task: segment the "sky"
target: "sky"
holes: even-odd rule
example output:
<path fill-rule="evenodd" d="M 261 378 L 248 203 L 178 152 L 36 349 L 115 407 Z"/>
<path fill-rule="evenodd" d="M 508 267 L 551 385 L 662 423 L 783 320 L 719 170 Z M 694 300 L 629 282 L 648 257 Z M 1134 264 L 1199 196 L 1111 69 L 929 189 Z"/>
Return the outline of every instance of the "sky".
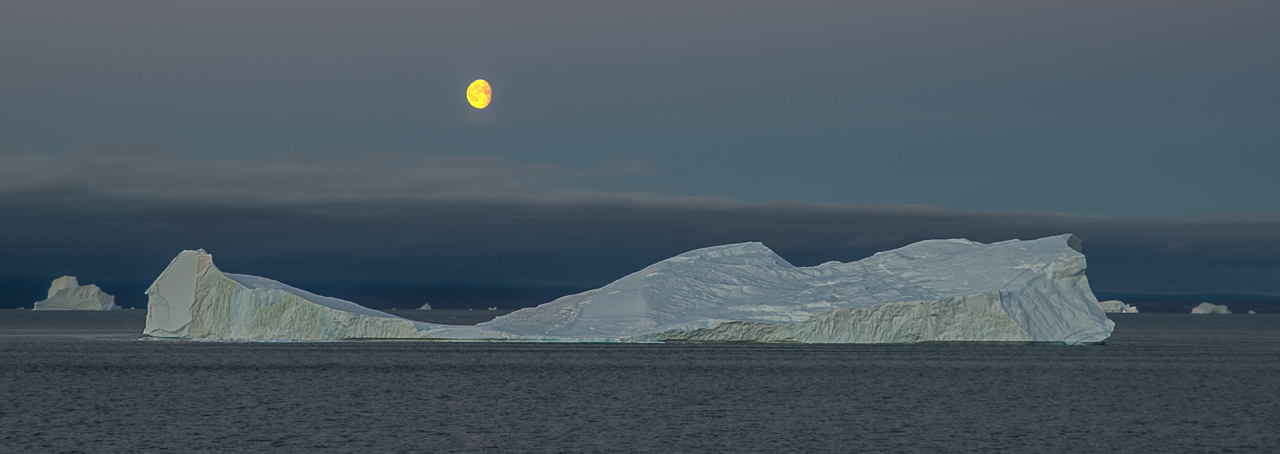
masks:
<path fill-rule="evenodd" d="M 963 237 L 986 242 L 1073 232 L 1085 239 L 1094 289 L 1115 292 L 1280 294 L 1280 51 L 1280 2 L 1124 1 L 810 2 L 697 1 L 595 2 L 228 1 L 4 2 L 0 15 L 0 306 L 28 304 L 54 277 L 77 273 L 134 299 L 180 249 L 206 248 L 224 269 L 360 296 L 353 288 L 434 286 L 592 288 L 687 249 L 760 240 L 797 265 L 856 259 L 923 239 Z M 493 84 L 493 102 L 482 111 L 467 105 L 465 87 L 480 77 Z"/>

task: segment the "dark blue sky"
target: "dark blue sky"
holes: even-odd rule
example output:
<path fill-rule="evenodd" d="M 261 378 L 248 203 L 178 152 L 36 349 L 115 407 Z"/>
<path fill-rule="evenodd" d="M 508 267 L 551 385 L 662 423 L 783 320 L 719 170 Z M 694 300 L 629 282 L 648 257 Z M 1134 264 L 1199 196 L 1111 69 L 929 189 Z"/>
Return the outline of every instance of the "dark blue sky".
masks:
<path fill-rule="evenodd" d="M 187 2 L 153 1 L 78 2 L 9 1 L 0 6 L 0 201 L 4 216 L 0 283 L 41 282 L 71 272 L 134 283 L 150 279 L 179 249 L 205 247 L 240 272 L 323 282 L 360 277 L 368 285 L 596 286 L 684 249 L 759 239 L 798 264 L 852 259 L 928 237 L 967 237 L 986 241 L 1074 232 L 1086 239 L 1095 289 L 1146 292 L 1248 292 L 1280 295 L 1280 126 L 1280 3 L 1272 1 L 672 2 Z M 477 77 L 493 83 L 495 100 L 484 112 L 468 107 L 463 90 Z"/>

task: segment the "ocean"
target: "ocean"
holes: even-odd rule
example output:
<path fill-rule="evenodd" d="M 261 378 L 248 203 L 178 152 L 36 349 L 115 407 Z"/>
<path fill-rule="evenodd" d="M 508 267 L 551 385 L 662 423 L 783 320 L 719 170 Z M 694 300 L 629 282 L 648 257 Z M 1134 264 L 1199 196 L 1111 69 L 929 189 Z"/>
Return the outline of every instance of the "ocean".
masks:
<path fill-rule="evenodd" d="M 0 452 L 285 452 L 529 452 L 533 453 L 610 452 L 1280 452 L 1280 315 L 1113 314 L 1116 331 L 1107 344 L 1088 346 L 1024 345 L 574 344 L 392 342 L 232 343 L 138 340 L 143 311 L 40 313 L 0 310 Z"/>

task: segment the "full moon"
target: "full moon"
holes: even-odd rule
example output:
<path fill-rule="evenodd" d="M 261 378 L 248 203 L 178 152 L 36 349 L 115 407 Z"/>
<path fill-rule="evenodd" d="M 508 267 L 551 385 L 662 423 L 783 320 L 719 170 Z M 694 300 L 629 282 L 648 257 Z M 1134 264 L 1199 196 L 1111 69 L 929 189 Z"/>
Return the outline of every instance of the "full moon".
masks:
<path fill-rule="evenodd" d="M 466 96 L 470 104 L 477 109 L 483 109 L 490 103 L 492 95 L 492 91 L 488 82 L 482 79 L 480 79 L 471 83 L 467 89 Z"/>

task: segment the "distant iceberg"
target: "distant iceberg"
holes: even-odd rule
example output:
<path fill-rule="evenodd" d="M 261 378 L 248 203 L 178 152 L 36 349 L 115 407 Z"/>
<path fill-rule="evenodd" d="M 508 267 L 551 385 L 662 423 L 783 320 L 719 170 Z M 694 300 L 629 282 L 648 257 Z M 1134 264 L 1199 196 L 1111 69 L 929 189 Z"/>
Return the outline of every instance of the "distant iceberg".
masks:
<path fill-rule="evenodd" d="M 1191 314 L 1230 314 L 1232 313 L 1226 305 L 1218 305 L 1206 302 L 1203 302 L 1191 310 Z"/>
<path fill-rule="evenodd" d="M 812 267 L 794 267 L 760 243 L 745 243 L 699 249 L 657 263 L 599 289 L 568 296 L 536 307 L 520 310 L 474 326 L 440 325 L 407 320 L 346 301 L 319 296 L 265 278 L 221 273 L 204 251 L 183 251 L 148 290 L 149 310 L 145 334 L 159 338 L 250 340 L 290 339 L 303 340 L 383 339 L 490 340 L 586 342 L 637 342 L 660 341 L 845 343 L 984 342 L 1044 342 L 1074 344 L 1102 342 L 1109 337 L 1115 324 L 1106 318 L 1085 277 L 1085 258 L 1074 235 L 1062 235 L 1031 241 L 1012 240 L 988 245 L 960 239 L 924 241 L 850 263 L 830 262 Z"/>
<path fill-rule="evenodd" d="M 77 278 L 73 276 L 62 276 L 52 282 L 45 300 L 34 303 L 34 310 L 117 310 L 121 308 L 114 304 L 115 297 L 104 292 L 97 285 L 79 285 Z"/>
<path fill-rule="evenodd" d="M 1100 301 L 1099 304 L 1105 313 L 1137 313 L 1139 312 L 1137 308 L 1117 300 L 1109 300 L 1107 301 Z"/>

